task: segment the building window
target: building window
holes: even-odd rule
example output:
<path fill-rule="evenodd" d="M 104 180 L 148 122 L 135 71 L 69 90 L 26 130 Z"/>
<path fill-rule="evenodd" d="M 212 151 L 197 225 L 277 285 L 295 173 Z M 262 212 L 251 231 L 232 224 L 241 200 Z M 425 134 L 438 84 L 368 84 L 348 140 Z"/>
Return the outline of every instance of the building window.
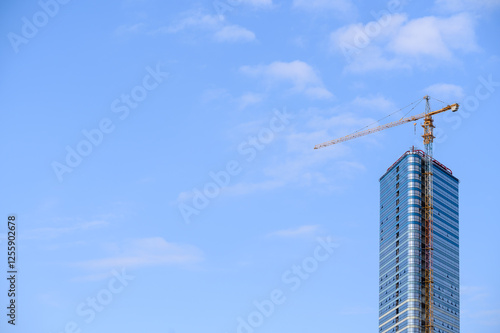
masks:
<path fill-rule="evenodd" d="M 400 205 L 399 204 L 399 199 L 397 199 L 396 202 L 396 206 Z"/>
<path fill-rule="evenodd" d="M 396 196 L 399 196 L 400 192 L 398 190 L 396 193 Z"/>
<path fill-rule="evenodd" d="M 400 237 L 399 236 L 399 232 L 396 233 L 396 238 Z"/>
<path fill-rule="evenodd" d="M 396 258 L 396 263 L 399 263 L 399 257 Z"/>
<path fill-rule="evenodd" d="M 397 240 L 396 243 L 396 247 L 399 246 L 399 240 Z"/>
<path fill-rule="evenodd" d="M 397 166 L 396 171 L 397 172 L 399 172 L 399 166 Z"/>
<path fill-rule="evenodd" d="M 396 189 L 399 189 L 399 181 L 396 185 Z"/>
<path fill-rule="evenodd" d="M 399 249 L 396 249 L 396 255 L 399 255 Z"/>
<path fill-rule="evenodd" d="M 400 229 L 399 228 L 399 222 L 396 226 L 396 230 Z"/>
<path fill-rule="evenodd" d="M 399 215 L 396 216 L 396 221 L 399 221 Z"/>
<path fill-rule="evenodd" d="M 396 208 L 396 213 L 399 213 L 399 207 Z"/>
<path fill-rule="evenodd" d="M 396 176 L 396 180 L 399 180 L 399 176 L 400 177 L 398 173 Z"/>

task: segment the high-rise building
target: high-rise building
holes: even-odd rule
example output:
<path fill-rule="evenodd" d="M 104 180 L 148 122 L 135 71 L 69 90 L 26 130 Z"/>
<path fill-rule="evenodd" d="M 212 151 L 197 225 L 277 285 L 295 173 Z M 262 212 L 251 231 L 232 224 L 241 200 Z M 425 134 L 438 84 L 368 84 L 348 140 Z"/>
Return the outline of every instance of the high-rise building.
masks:
<path fill-rule="evenodd" d="M 424 198 L 423 180 L 426 160 L 424 152 L 413 148 L 394 163 L 380 179 L 380 232 L 379 287 L 379 333 L 393 332 L 416 333 L 424 333 L 427 326 L 425 280 L 426 259 L 425 242 L 425 224 L 423 220 Z M 432 168 L 433 220 L 432 280 L 431 317 L 432 332 L 443 333 L 460 333 L 459 315 L 459 227 L 458 180 L 447 167 L 434 160 Z"/>

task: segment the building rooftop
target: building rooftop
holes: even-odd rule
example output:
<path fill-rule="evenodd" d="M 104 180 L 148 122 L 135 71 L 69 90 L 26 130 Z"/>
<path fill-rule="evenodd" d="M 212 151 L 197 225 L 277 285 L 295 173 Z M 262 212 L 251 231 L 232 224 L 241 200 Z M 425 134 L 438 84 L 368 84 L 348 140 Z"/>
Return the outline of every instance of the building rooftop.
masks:
<path fill-rule="evenodd" d="M 397 161 L 390 166 L 384 174 L 380 178 L 380 180 L 394 167 L 403 159 L 408 155 L 413 154 L 417 154 L 421 156 L 423 158 L 425 158 L 426 154 L 424 151 L 417 149 L 413 146 L 410 150 L 406 151 Z M 453 176 L 452 170 L 447 167 L 446 166 L 435 159 L 433 159 L 434 165 L 438 166 L 439 167 L 444 171 Z"/>

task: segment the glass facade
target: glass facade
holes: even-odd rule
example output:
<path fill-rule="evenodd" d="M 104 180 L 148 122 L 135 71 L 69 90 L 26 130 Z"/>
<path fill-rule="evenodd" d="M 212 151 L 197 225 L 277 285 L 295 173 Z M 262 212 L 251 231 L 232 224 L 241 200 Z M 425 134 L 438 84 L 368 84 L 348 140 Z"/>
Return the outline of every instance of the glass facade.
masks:
<path fill-rule="evenodd" d="M 424 271 L 424 240 L 422 232 L 422 206 L 422 183 L 424 168 L 424 152 L 417 150 L 412 150 L 405 153 L 380 179 L 380 228 L 379 293 L 379 332 L 424 333 L 424 296 L 423 281 Z M 433 331 L 439 333 L 459 333 L 459 230 L 458 207 L 458 179 L 452 175 L 451 171 L 435 160 L 433 167 L 433 269 Z"/>

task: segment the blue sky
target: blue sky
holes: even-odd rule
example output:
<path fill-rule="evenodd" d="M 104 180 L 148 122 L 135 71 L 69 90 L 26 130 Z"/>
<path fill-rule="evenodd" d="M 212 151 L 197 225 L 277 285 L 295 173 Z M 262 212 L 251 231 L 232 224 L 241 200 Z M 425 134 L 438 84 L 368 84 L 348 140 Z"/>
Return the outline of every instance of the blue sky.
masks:
<path fill-rule="evenodd" d="M 3 1 L 0 24 L 1 35 L 0 118 L 2 125 L 2 215 L 16 214 L 18 223 L 18 327 L 12 328 L 2 313 L 1 332 L 166 332 L 170 333 L 221 332 L 369 332 L 378 329 L 378 240 L 379 176 L 413 144 L 421 148 L 421 127 L 408 124 L 326 149 L 313 150 L 314 145 L 344 135 L 396 113 L 383 121 L 397 120 L 411 109 L 399 110 L 429 93 L 433 110 L 455 102 L 462 104 L 459 113 L 436 116 L 435 156 L 460 179 L 461 323 L 463 332 L 500 332 L 500 287 L 498 197 L 497 110 L 500 103 L 500 2 L 496 0 L 375 1 L 335 0 L 255 0 L 185 1 L 127 0 L 99 2 L 95 1 Z M 0 232 L 5 250 L 7 223 Z M 4 280 L 1 299 L 5 306 L 7 284 Z M 408 114 L 424 112 L 423 102 Z"/>

